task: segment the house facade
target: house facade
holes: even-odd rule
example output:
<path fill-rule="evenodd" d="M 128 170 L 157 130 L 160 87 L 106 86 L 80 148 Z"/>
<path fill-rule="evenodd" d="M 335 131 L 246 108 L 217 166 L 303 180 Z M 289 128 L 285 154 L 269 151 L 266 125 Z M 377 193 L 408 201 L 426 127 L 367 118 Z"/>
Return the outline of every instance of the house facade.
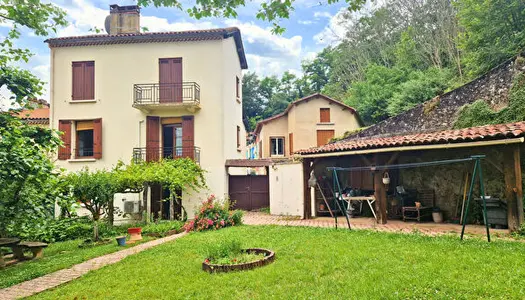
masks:
<path fill-rule="evenodd" d="M 354 131 L 361 127 L 361 121 L 355 109 L 343 103 L 321 94 L 317 93 L 297 100 L 291 103 L 284 112 L 264 120 L 258 122 L 255 131 L 255 141 L 249 150 L 252 153 L 256 153 L 258 158 L 278 158 L 292 156 L 295 150 L 319 146 L 327 144 L 332 138 L 341 136 L 347 131 Z"/>
<path fill-rule="evenodd" d="M 140 9 L 136 6 L 126 6 L 110 5 L 110 14 L 106 20 L 106 29 L 109 34 L 47 39 L 51 51 L 50 126 L 65 133 L 62 137 L 65 147 L 58 150 L 57 165 L 71 171 L 77 171 L 84 167 L 92 169 L 111 168 L 120 160 L 129 163 L 132 159 L 151 161 L 161 159 L 193 158 L 206 172 L 206 182 L 210 191 L 182 195 L 182 203 L 191 215 L 206 193 L 213 193 L 219 196 L 228 194 L 227 175 L 225 169 L 225 159 L 244 158 L 245 132 L 242 122 L 242 69 L 248 68 L 239 29 L 233 28 L 173 32 L 140 33 Z M 151 191 L 147 210 L 162 217 L 169 217 L 161 199 L 164 193 L 160 186 L 158 191 Z M 138 200 L 139 194 L 125 199 L 115 199 L 115 206 L 119 207 L 130 198 Z"/>

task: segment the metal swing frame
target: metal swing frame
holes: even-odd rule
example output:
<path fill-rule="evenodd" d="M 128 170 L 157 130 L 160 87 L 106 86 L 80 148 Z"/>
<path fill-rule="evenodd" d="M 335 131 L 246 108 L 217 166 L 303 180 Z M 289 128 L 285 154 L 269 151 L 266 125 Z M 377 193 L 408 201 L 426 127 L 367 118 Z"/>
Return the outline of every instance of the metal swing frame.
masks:
<path fill-rule="evenodd" d="M 351 230 L 351 225 L 348 213 L 344 207 L 340 202 L 344 201 L 342 195 L 342 191 L 338 176 L 338 172 L 349 172 L 366 170 L 374 172 L 383 170 L 402 169 L 450 164 L 473 161 L 474 163 L 474 168 L 473 172 L 464 214 L 460 239 L 463 240 L 470 204 L 474 190 L 474 185 L 478 179 L 479 181 L 479 190 L 483 205 L 483 216 L 486 232 L 488 242 L 490 242 L 490 234 L 489 225 L 487 221 L 487 216 L 486 199 L 481 162 L 481 159 L 485 159 L 485 155 L 474 155 L 468 158 L 445 160 L 426 162 L 399 164 L 374 166 L 349 168 L 335 167 L 328 167 L 327 170 L 332 172 L 334 193 L 334 207 L 337 207 L 345 216 L 347 224 L 349 230 Z M 336 213 L 334 215 L 336 230 L 338 227 L 338 217 Z"/>

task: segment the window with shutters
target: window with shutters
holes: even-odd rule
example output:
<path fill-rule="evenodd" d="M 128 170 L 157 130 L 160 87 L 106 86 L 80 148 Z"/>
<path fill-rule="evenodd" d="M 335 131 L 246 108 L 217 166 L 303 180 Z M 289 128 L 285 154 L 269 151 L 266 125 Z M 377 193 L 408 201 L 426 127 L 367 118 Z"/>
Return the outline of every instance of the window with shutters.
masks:
<path fill-rule="evenodd" d="M 323 123 L 330 123 L 330 108 L 320 108 L 320 122 Z"/>
<path fill-rule="evenodd" d="M 81 62 L 72 62 L 72 100 L 94 100 L 95 98 L 94 92 L 95 84 L 95 61 L 85 61 Z"/>
<path fill-rule="evenodd" d="M 76 145 L 75 158 L 79 158 L 94 157 L 94 125 L 93 121 L 76 121 Z"/>
<path fill-rule="evenodd" d="M 238 76 L 236 76 L 236 96 L 239 101 L 240 98 L 240 80 Z"/>
<path fill-rule="evenodd" d="M 270 156 L 284 156 L 284 137 L 271 137 L 270 140 Z"/>
<path fill-rule="evenodd" d="M 237 150 L 240 151 L 241 141 L 240 131 L 241 132 L 240 126 L 237 126 Z"/>

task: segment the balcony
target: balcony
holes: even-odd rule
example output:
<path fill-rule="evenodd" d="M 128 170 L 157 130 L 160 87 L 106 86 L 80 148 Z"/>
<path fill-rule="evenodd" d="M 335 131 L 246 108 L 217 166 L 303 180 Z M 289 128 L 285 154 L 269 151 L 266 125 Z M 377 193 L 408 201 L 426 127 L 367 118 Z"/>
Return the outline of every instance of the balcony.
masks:
<path fill-rule="evenodd" d="M 149 148 L 143 147 L 145 148 L 133 148 L 133 162 L 138 163 L 145 161 L 157 161 L 161 158 L 166 159 L 170 159 L 189 158 L 193 159 L 196 163 L 200 163 L 200 147 L 169 147 Z"/>
<path fill-rule="evenodd" d="M 181 83 L 165 83 L 143 84 L 134 84 L 134 92 L 133 107 L 144 111 L 148 113 L 154 110 L 164 110 L 168 109 L 175 110 L 186 110 L 192 113 L 200 109 L 200 86 L 194 82 L 185 82 Z"/>

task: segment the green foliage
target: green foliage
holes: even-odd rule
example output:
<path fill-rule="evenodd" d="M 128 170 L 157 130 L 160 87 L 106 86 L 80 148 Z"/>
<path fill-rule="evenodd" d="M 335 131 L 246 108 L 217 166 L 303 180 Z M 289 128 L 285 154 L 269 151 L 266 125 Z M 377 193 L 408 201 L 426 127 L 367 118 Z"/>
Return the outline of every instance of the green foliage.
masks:
<path fill-rule="evenodd" d="M 30 226 L 39 220 L 53 216 L 54 202 L 62 197 L 57 187 L 59 181 L 54 171 L 54 167 L 48 156 L 60 143 L 57 134 L 51 130 L 34 126 L 28 126 L 17 118 L 7 113 L 0 113 L 0 187 L 0 236 L 6 235 L 5 228 Z"/>
<path fill-rule="evenodd" d="M 399 86 L 397 91 L 392 96 L 388 104 L 387 110 L 390 116 L 394 116 L 430 99 L 435 96 L 443 93 L 447 87 L 448 83 L 451 78 L 451 71 L 444 69 L 430 68 L 424 71 L 415 71 L 409 74 L 409 79 L 401 84 Z"/>
<path fill-rule="evenodd" d="M 454 129 L 464 128 L 492 124 L 499 124 L 523 121 L 525 120 L 525 74 L 521 73 L 515 79 L 512 87 L 509 93 L 509 105 L 498 112 L 494 111 L 484 100 L 478 100 L 471 104 L 463 106 L 459 112 L 458 117 L 454 123 Z"/>
<path fill-rule="evenodd" d="M 58 218 L 60 219 L 51 218 L 41 221 L 35 226 L 19 228 L 16 231 L 16 236 L 24 240 L 38 241 L 49 242 L 47 243 L 86 238 L 91 236 L 93 231 L 93 227 L 90 220 L 84 217 L 85 218 Z"/>
<path fill-rule="evenodd" d="M 464 62 L 471 76 L 480 75 L 507 59 L 517 54 L 525 48 L 525 2 L 521 0 L 487 0 L 483 1 L 473 0 L 462 0 L 455 1 L 458 11 L 459 24 L 463 27 L 464 31 L 460 36 L 460 46 L 464 53 Z"/>
<path fill-rule="evenodd" d="M 223 258 L 239 255 L 242 249 L 242 243 L 237 239 L 227 239 L 215 243 L 209 244 L 204 253 L 205 257 L 211 261 Z"/>
<path fill-rule="evenodd" d="M 158 234 L 162 236 L 166 234 L 171 231 L 180 231 L 183 227 L 184 223 L 180 221 L 173 221 L 161 220 L 155 223 L 150 223 L 143 226 L 142 227 L 142 233 L 145 234 L 151 233 L 154 234 Z"/>
<path fill-rule="evenodd" d="M 185 232 L 195 231 L 214 230 L 230 226 L 241 225 L 243 213 L 239 210 L 231 211 L 231 204 L 229 200 L 217 200 L 214 195 L 210 195 L 207 200 L 203 202 L 193 220 L 191 220 L 184 225 Z"/>

